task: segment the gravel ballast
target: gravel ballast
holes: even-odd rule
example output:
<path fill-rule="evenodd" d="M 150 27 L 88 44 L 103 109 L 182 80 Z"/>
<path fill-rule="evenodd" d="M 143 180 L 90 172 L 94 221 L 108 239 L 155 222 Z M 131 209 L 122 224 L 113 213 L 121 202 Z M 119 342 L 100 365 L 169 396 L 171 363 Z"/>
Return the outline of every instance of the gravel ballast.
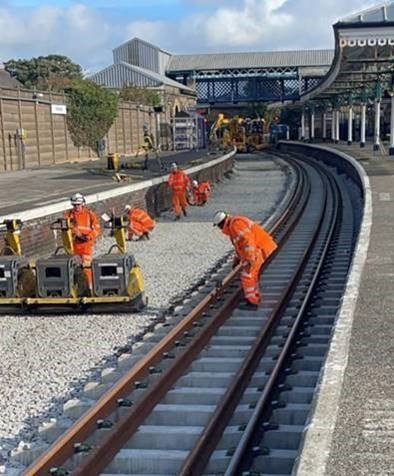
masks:
<path fill-rule="evenodd" d="M 230 241 L 211 225 L 215 210 L 223 209 L 231 213 L 245 214 L 254 219 L 265 220 L 273 211 L 286 192 L 289 178 L 278 163 L 261 155 L 240 155 L 231 178 L 219 184 L 214 184 L 214 192 L 209 204 L 203 207 L 190 207 L 186 218 L 174 223 L 171 213 L 164 213 L 158 220 L 150 241 L 129 243 L 129 248 L 134 254 L 143 271 L 146 282 L 146 292 L 149 298 L 148 308 L 140 314 L 129 314 L 0 316 L 0 465 L 8 460 L 8 452 L 22 441 L 34 440 L 38 425 L 42 422 L 59 415 L 66 400 L 79 394 L 85 383 L 96 375 L 115 358 L 114 353 L 115 349 L 132 342 L 135 335 L 139 334 L 169 305 L 170 301 L 203 277 L 207 270 L 220 258 L 232 248 Z M 96 248 L 96 254 L 104 253 L 114 241 L 108 237 L 102 237 Z"/>

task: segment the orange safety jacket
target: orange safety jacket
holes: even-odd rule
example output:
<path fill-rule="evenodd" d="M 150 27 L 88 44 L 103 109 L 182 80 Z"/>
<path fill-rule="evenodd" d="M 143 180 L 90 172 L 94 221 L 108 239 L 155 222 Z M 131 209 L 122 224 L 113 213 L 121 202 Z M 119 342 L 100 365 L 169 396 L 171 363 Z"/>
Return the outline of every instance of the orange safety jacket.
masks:
<path fill-rule="evenodd" d="M 229 216 L 226 221 L 222 230 L 224 234 L 229 236 L 235 248 L 237 254 L 242 261 L 246 261 L 252 264 L 255 260 L 257 249 L 260 249 L 263 253 L 264 260 L 278 247 L 271 235 L 259 225 L 248 218 L 243 216 Z"/>
<path fill-rule="evenodd" d="M 212 189 L 210 184 L 207 180 L 206 182 L 202 182 L 198 184 L 197 191 L 197 193 L 203 196 L 208 196 Z"/>
<path fill-rule="evenodd" d="M 139 208 L 133 208 L 128 212 L 129 222 L 130 226 L 136 230 L 140 231 L 142 233 L 147 232 L 153 229 L 155 225 L 155 221 L 149 216 L 147 212 Z"/>
<path fill-rule="evenodd" d="M 73 239 L 79 235 L 83 235 L 87 236 L 88 240 L 84 244 L 92 246 L 97 238 L 100 234 L 101 230 L 100 224 L 96 214 L 92 211 L 86 207 L 82 207 L 81 210 L 77 211 L 74 209 L 65 211 L 65 217 L 70 218 L 72 227 L 72 231 Z"/>
<path fill-rule="evenodd" d="M 168 182 L 170 188 L 171 188 L 174 193 L 178 193 L 185 192 L 186 190 L 190 185 L 190 179 L 186 173 L 182 170 L 177 169 L 179 170 L 172 171 L 170 174 Z"/>

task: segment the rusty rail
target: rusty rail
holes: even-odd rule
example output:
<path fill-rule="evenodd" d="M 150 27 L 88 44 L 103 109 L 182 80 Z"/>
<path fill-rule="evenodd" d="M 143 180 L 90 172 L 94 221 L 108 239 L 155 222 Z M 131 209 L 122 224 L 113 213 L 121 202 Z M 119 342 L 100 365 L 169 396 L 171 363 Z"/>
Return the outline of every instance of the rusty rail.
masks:
<path fill-rule="evenodd" d="M 149 375 L 149 369 L 163 359 L 163 355 L 175 346 L 175 342 L 184 335 L 210 306 L 223 294 L 224 290 L 230 286 L 241 271 L 241 265 L 237 265 L 216 289 L 212 291 L 173 329 L 142 359 L 127 373 L 80 418 L 40 457 L 28 467 L 24 473 L 25 476 L 45 476 L 49 474 L 51 469 L 55 467 L 60 467 L 75 454 L 74 450 L 75 444 L 85 441 L 97 430 L 97 420 L 104 420 L 118 409 L 118 400 L 126 398 L 135 388 L 135 383 Z M 238 287 L 221 308 L 222 316 L 212 320 L 187 347 L 187 352 L 178 356 L 162 377 L 153 384 L 142 399 L 127 412 L 127 417 L 116 423 L 108 433 L 86 457 L 74 473 L 82 476 L 98 474 L 110 462 L 117 452 L 137 429 L 156 404 L 165 394 L 211 337 L 225 320 L 240 298 L 240 288 Z M 301 194 L 302 185 L 294 193 L 290 200 L 291 204 L 273 226 L 270 231 L 274 234 L 278 230 L 283 227 Z"/>

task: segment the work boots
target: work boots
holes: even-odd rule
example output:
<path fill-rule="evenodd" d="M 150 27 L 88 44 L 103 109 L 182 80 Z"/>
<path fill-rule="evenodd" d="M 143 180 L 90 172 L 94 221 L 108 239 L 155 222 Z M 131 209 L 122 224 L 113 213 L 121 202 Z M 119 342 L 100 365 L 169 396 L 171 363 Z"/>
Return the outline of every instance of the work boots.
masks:
<path fill-rule="evenodd" d="M 184 217 L 185 216 L 187 216 L 187 213 L 185 207 L 184 209 L 182 209 Z"/>

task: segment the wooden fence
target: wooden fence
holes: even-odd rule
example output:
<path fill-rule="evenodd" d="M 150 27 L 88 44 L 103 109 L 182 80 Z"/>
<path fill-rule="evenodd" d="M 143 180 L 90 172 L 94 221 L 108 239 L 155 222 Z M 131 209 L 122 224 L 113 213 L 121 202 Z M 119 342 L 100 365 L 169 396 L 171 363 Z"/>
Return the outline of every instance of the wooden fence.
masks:
<path fill-rule="evenodd" d="M 30 90 L 6 89 L 0 89 L 0 172 L 71 162 L 96 157 L 96 152 L 87 147 L 79 148 L 74 145 L 67 127 L 66 115 L 57 113 L 52 110 L 52 105 L 64 105 L 66 100 L 64 95 L 45 92 L 38 93 Z M 120 102 L 118 115 L 106 138 L 106 152 L 115 152 L 126 154 L 134 154 L 143 140 L 143 125 L 147 124 L 156 138 L 156 116 L 152 108 L 127 102 Z M 161 113 L 159 119 L 161 134 L 160 141 L 164 149 L 169 149 L 172 145 L 170 123 L 172 114 L 169 107 L 166 113 Z"/>

